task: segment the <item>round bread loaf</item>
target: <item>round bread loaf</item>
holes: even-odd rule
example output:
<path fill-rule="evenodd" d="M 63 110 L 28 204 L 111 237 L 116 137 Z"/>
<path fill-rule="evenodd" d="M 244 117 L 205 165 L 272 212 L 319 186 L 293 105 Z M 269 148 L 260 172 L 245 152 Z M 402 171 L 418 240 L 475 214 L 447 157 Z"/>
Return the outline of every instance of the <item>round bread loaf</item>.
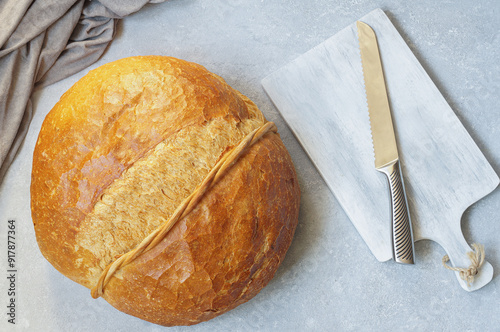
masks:
<path fill-rule="evenodd" d="M 31 211 L 38 244 L 45 258 L 64 275 L 91 290 L 106 276 L 99 295 L 119 310 L 148 321 L 166 326 L 195 324 L 213 318 L 251 299 L 272 279 L 290 244 L 298 221 L 300 193 L 296 174 L 291 159 L 278 134 L 270 131 L 244 149 L 221 176 L 214 180 L 191 209 L 154 243 L 111 272 L 106 270 L 113 263 L 129 254 L 170 219 L 178 207 L 197 191 L 216 165 L 257 130 L 266 125 L 266 120 L 254 103 L 200 65 L 169 57 L 148 56 L 127 58 L 104 65 L 90 72 L 65 93 L 47 116 L 42 126 L 34 152 L 31 188 Z"/>

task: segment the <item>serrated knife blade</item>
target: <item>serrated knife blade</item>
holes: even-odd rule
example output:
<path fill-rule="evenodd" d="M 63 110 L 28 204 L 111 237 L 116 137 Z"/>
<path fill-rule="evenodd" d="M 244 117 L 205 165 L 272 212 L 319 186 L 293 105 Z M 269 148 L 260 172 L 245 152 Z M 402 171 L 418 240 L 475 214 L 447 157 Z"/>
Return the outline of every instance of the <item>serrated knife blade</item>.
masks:
<path fill-rule="evenodd" d="M 392 211 L 392 231 L 393 257 L 396 262 L 406 264 L 414 264 L 414 249 L 411 222 L 400 165 L 396 139 L 394 131 L 391 113 L 379 51 L 376 35 L 372 28 L 364 22 L 357 21 L 358 36 L 369 115 L 375 159 L 375 168 L 387 176 L 390 188 Z"/>

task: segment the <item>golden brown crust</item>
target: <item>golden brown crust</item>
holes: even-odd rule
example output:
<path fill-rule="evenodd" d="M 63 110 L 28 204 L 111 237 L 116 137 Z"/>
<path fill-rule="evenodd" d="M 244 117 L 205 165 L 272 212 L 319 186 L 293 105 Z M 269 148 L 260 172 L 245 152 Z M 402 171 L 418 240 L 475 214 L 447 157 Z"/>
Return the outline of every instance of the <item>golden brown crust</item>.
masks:
<path fill-rule="evenodd" d="M 265 122 L 261 113 L 250 100 L 231 88 L 220 78 L 198 65 L 173 58 L 155 56 L 126 58 L 103 66 L 92 71 L 65 93 L 44 121 L 34 153 L 31 193 L 33 222 L 41 252 L 61 273 L 89 288 L 94 285 L 102 269 L 118 255 L 130 250 L 164 219 L 168 218 L 178 204 L 221 157 L 245 135 Z M 158 324 L 167 325 L 188 325 L 212 318 L 250 299 L 272 278 L 290 243 L 297 222 L 300 192 L 292 162 L 278 135 L 268 134 L 254 145 L 220 181 L 209 191 L 191 214 L 179 221 L 161 243 L 119 271 L 110 282 L 104 293 L 105 299 L 120 310 Z M 190 154 L 195 162 L 185 162 Z"/>
<path fill-rule="evenodd" d="M 160 244 L 123 269 L 106 287 L 104 298 L 119 310 L 162 325 L 189 325 L 215 317 L 247 301 L 254 296 L 271 280 L 291 241 L 298 216 L 299 192 L 293 167 L 279 136 L 269 133 L 259 144 L 253 147 L 207 194 L 194 210 L 185 218 L 179 221 Z M 282 158 L 269 159 L 269 154 L 278 154 Z"/>

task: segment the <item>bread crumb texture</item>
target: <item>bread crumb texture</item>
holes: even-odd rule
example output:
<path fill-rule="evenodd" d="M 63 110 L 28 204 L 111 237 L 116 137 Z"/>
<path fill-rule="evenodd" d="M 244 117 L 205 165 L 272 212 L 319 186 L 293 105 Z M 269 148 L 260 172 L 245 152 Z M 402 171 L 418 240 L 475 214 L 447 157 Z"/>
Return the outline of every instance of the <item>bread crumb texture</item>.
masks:
<path fill-rule="evenodd" d="M 64 275 L 89 288 L 95 285 L 104 268 L 119 256 L 131 250 L 170 217 L 181 202 L 195 190 L 219 159 L 253 130 L 265 123 L 263 115 L 249 99 L 230 87 L 220 78 L 199 65 L 170 57 L 150 56 L 126 58 L 104 65 L 90 72 L 65 93 L 44 120 L 34 152 L 31 191 L 32 216 L 40 250 L 48 261 Z M 194 324 L 218 316 L 255 296 L 271 279 L 290 244 L 297 224 L 300 194 L 296 175 L 290 156 L 277 134 L 268 133 L 248 150 L 206 194 L 194 210 L 175 225 L 160 243 L 118 271 L 105 288 L 104 298 L 119 310 L 154 323 L 168 326 Z"/>

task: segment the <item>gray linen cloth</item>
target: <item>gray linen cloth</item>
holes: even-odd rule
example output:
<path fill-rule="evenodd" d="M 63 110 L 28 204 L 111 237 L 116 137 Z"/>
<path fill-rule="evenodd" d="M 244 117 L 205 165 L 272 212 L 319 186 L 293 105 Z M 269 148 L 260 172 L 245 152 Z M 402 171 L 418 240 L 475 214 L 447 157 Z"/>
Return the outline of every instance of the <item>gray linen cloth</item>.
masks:
<path fill-rule="evenodd" d="M 0 0 L 0 185 L 9 166 L 13 160 L 27 132 L 32 116 L 31 94 L 34 88 L 48 85 L 76 73 L 97 61 L 113 38 L 117 20 L 122 18 L 139 10 L 148 3 L 160 3 L 166 0 L 10 0 Z"/>

